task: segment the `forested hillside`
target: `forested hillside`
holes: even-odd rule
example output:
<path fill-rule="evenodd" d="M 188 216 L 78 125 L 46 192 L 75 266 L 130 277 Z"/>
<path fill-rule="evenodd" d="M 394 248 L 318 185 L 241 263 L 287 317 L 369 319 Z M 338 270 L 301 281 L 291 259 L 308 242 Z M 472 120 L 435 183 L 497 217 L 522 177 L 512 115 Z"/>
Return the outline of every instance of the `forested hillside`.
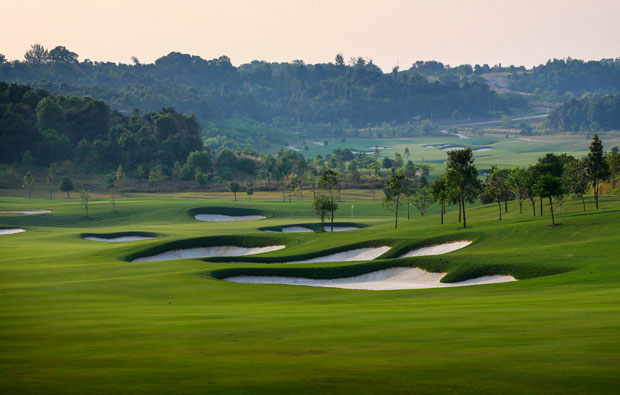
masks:
<path fill-rule="evenodd" d="M 445 78 L 429 81 L 426 70 L 419 65 L 402 72 L 384 73 L 370 61 L 362 58 L 355 58 L 346 63 L 340 55 L 331 63 L 309 65 L 300 60 L 287 63 L 272 63 L 257 61 L 236 68 L 226 56 L 210 60 L 174 52 L 158 59 L 153 64 L 140 64 L 136 59 L 133 65 L 104 62 L 78 61 L 78 55 L 60 46 L 48 52 L 45 48 L 32 46 L 24 61 L 3 62 L 0 66 L 0 80 L 24 83 L 65 96 L 89 96 L 107 101 L 113 109 L 129 112 L 137 107 L 146 112 L 173 105 L 179 112 L 194 112 L 201 123 L 238 117 L 251 119 L 256 122 L 297 125 L 316 124 L 339 124 L 343 122 L 359 127 L 385 122 L 405 123 L 415 119 L 445 119 L 489 116 L 491 111 L 506 113 L 527 107 L 527 102 L 518 96 L 505 98 L 488 89 L 488 85 L 467 70 L 461 70 L 459 78 Z"/>
<path fill-rule="evenodd" d="M 606 95 L 604 96 L 590 96 L 579 99 L 573 99 L 563 104 L 552 112 L 546 121 L 549 126 L 556 129 L 567 131 L 579 131 L 620 130 L 620 95 Z"/>
<path fill-rule="evenodd" d="M 603 59 L 599 61 L 589 61 L 567 58 L 550 60 L 546 64 L 537 66 L 524 73 L 511 73 L 509 88 L 516 91 L 533 92 L 537 90 L 556 93 L 561 96 L 566 95 L 580 96 L 585 93 L 620 93 L 620 58 L 612 59 Z"/>

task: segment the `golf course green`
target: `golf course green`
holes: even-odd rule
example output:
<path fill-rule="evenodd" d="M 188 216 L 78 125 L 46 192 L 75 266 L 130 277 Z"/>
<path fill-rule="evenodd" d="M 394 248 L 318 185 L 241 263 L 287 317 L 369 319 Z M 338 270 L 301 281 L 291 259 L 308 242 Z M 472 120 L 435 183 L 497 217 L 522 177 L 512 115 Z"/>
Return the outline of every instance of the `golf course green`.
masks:
<path fill-rule="evenodd" d="M 171 196 L 127 196 L 116 201 L 116 214 L 107 199 L 92 199 L 87 219 L 78 199 L 0 198 L 0 228 L 22 229 L 26 232 L 0 235 L 0 392 L 8 394 L 37 393 L 127 393 L 131 394 L 206 393 L 438 393 L 617 393 L 620 374 L 620 197 L 602 196 L 599 211 L 589 199 L 584 213 L 580 200 L 566 202 L 554 219 L 563 225 L 552 227 L 547 205 L 542 216 L 534 215 L 526 201 L 523 214 L 514 200 L 500 222 L 496 205 L 468 206 L 466 229 L 459 224 L 457 207 L 450 208 L 441 226 L 437 207 L 422 218 L 403 212 L 395 231 L 394 214 L 375 201 L 342 201 L 335 222 L 359 229 L 342 232 L 322 232 L 309 202 L 176 199 Z M 375 291 L 228 282 L 222 280 L 234 276 L 284 276 L 325 279 L 349 277 L 395 267 L 415 267 L 448 274 L 441 281 L 450 283 L 492 275 L 511 275 L 519 281 L 449 288 Z M 249 249 L 282 245 L 286 247 L 255 256 L 215 257 L 138 262 L 134 259 L 177 249 L 231 246 Z M 350 250 L 379 246 L 391 247 L 386 253 L 370 261 L 282 264 Z M 473 241 L 467 247 L 442 255 L 398 258 L 416 248 L 459 240 Z M 260 215 L 267 218 L 253 221 L 203 222 L 193 216 L 219 213 L 223 215 Z M 115 238 L 145 236 L 141 240 L 106 243 L 87 240 L 83 237 Z M 33 215 L 6 214 L 11 210 L 48 210 L 52 213 Z M 280 232 L 284 227 L 304 226 L 315 232 Z M 355 204 L 354 218 L 346 207 Z"/>

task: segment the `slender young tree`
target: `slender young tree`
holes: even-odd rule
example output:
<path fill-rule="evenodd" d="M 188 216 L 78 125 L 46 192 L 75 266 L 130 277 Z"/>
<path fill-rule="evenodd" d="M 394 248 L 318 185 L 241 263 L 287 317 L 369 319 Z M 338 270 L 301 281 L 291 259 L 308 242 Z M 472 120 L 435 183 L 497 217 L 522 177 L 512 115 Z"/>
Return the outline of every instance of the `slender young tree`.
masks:
<path fill-rule="evenodd" d="M 339 186 L 338 177 L 336 172 L 330 169 L 331 170 L 327 170 L 323 173 L 319 182 L 319 186 L 325 193 L 328 198 L 331 199 L 330 210 L 331 232 L 333 232 L 334 228 L 334 214 L 338 207 L 336 203 L 336 197 L 335 192 Z"/>
<path fill-rule="evenodd" d="M 319 217 L 321 221 L 321 232 L 325 232 L 325 216 L 337 209 L 337 203 L 336 203 L 326 195 L 318 195 L 313 201 L 313 208 L 315 212 Z"/>
<path fill-rule="evenodd" d="M 586 211 L 586 207 L 584 195 L 587 193 L 588 187 L 588 180 L 585 171 L 585 160 L 575 160 L 575 159 L 566 163 L 566 168 L 562 179 L 564 186 L 564 188 L 571 198 L 581 198 L 584 213 Z"/>
<path fill-rule="evenodd" d="M 70 196 L 70 192 L 74 190 L 74 186 L 71 179 L 67 176 L 64 176 L 61 180 L 59 187 L 60 190 L 67 193 L 67 197 L 69 200 Z"/>
<path fill-rule="evenodd" d="M 523 202 L 527 196 L 527 183 L 526 185 L 527 177 L 527 173 L 526 169 L 520 168 L 512 168 L 508 176 L 508 186 L 518 201 L 521 215 L 523 212 Z"/>
<path fill-rule="evenodd" d="M 428 187 L 424 187 L 417 189 L 413 196 L 412 202 L 413 206 L 417 209 L 422 218 L 427 210 L 431 208 L 434 204 L 434 201 L 431 192 Z"/>
<path fill-rule="evenodd" d="M 234 201 L 238 200 L 237 199 L 237 194 L 241 189 L 240 184 L 236 182 L 232 181 L 233 182 L 229 182 L 228 186 L 228 190 L 234 194 Z"/>
<path fill-rule="evenodd" d="M 91 197 L 90 193 L 86 190 L 82 188 L 79 192 L 80 194 L 80 198 L 81 202 L 85 209 L 85 218 L 89 218 L 88 210 L 89 202 L 91 198 Z"/>
<path fill-rule="evenodd" d="M 32 190 L 34 183 L 34 178 L 31 173 L 29 169 L 25 175 L 23 179 L 22 187 L 28 190 L 29 195 L 29 199 L 31 199 Z"/>
<path fill-rule="evenodd" d="M 484 185 L 486 194 L 495 198 L 498 204 L 499 212 L 499 220 L 502 221 L 502 199 L 505 195 L 508 188 L 508 172 L 504 170 L 501 170 L 494 166 L 493 166 L 486 176 L 485 185 Z"/>
<path fill-rule="evenodd" d="M 590 151 L 586 158 L 586 173 L 589 181 L 593 189 L 596 210 L 599 208 L 599 192 L 600 182 L 607 180 L 610 174 L 609 166 L 604 155 L 602 142 L 596 133 L 590 145 Z"/>

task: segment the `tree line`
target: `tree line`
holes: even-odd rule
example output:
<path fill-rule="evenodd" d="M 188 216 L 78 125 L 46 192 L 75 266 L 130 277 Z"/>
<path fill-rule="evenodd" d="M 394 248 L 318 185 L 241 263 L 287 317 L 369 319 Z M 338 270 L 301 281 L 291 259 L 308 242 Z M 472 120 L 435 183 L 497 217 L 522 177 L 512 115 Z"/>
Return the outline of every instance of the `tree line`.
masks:
<path fill-rule="evenodd" d="M 550 128 L 566 131 L 588 131 L 611 130 L 620 130 L 620 94 L 616 95 L 592 96 L 587 96 L 580 99 L 572 99 L 562 104 L 551 112 L 545 122 Z"/>

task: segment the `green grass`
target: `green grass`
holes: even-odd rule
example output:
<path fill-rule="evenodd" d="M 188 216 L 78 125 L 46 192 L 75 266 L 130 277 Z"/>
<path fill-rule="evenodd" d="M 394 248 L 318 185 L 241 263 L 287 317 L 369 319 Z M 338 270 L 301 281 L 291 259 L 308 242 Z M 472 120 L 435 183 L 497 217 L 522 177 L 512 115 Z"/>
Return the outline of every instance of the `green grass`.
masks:
<path fill-rule="evenodd" d="M 95 200 L 89 209 L 92 219 L 85 219 L 78 200 L 0 198 L 0 209 L 51 209 L 52 214 L 28 216 L 0 215 L 0 227 L 22 227 L 26 233 L 0 236 L 0 384 L 1 393 L 379 393 L 609 393 L 617 391 L 620 360 L 620 198 L 604 196 L 600 211 L 580 211 L 580 202 L 566 204 L 556 220 L 564 225 L 550 229 L 547 206 L 543 217 L 532 217 L 527 204 L 522 215 L 513 201 L 503 222 L 497 221 L 496 205 L 468 208 L 468 230 L 456 223 L 457 212 L 450 210 L 442 227 L 437 215 L 401 219 L 398 231 L 393 229 L 393 215 L 377 202 L 355 202 L 355 218 L 343 207 L 336 220 L 368 225 L 357 231 L 333 233 L 263 233 L 258 228 L 318 223 L 308 203 L 205 201 L 159 197 L 121 198 L 113 215 L 108 201 Z M 231 274 L 278 274 L 325 278 L 357 274 L 397 265 L 413 265 L 436 271 L 448 271 L 445 281 L 456 281 L 484 274 L 513 274 L 519 282 L 457 288 L 377 292 L 289 286 L 230 283 L 219 280 Z M 191 245 L 213 245 L 222 242 L 245 246 L 285 242 L 288 248 L 264 255 L 267 263 L 293 256 L 313 256 L 356 246 L 383 243 L 394 246 L 382 259 L 366 263 L 321 263 L 292 265 L 228 263 L 205 259 L 153 262 L 128 262 L 129 258 L 168 248 Z M 202 207 L 228 207 L 233 213 L 246 208 L 269 214 L 267 220 L 219 223 L 198 222 L 189 215 Z M 469 247 L 442 256 L 396 260 L 401 252 L 428 243 L 466 239 L 475 241 Z M 158 239 L 125 243 L 106 243 L 83 240 L 83 233 L 114 234 L 123 232 L 152 232 Z"/>
<path fill-rule="evenodd" d="M 460 139 L 456 136 L 441 135 L 436 137 L 402 138 L 386 138 L 382 139 L 362 138 L 353 138 L 343 141 L 335 139 L 329 140 L 327 146 L 316 146 L 308 142 L 309 151 L 304 151 L 302 145 L 296 145 L 307 158 L 314 158 L 319 154 L 324 157 L 338 147 L 343 149 L 348 148 L 361 152 L 373 151 L 375 146 L 384 147 L 380 152 L 380 159 L 386 156 L 393 158 L 395 153 L 404 154 L 405 147 L 409 148 L 411 159 L 416 163 L 422 163 L 432 166 L 431 175 L 436 176 L 442 174 L 447 156 L 446 152 L 436 148 L 425 147 L 425 145 L 445 144 L 462 145 L 473 149 L 485 147 L 492 148 L 492 151 L 474 152 L 476 166 L 480 169 L 487 169 L 494 165 L 502 167 L 524 167 L 536 163 L 537 159 L 548 152 L 561 152 L 577 157 L 581 157 L 587 154 L 591 138 L 584 134 L 561 134 L 538 136 L 526 136 L 512 135 L 507 139 L 503 136 L 488 134 L 481 136 L 474 134 L 469 130 L 461 133 L 474 138 L 466 139 Z M 611 132 L 601 136 L 605 147 L 608 150 L 615 146 L 620 145 L 620 134 L 616 132 Z M 517 139 L 517 137 L 530 138 L 537 140 L 532 142 Z"/>

